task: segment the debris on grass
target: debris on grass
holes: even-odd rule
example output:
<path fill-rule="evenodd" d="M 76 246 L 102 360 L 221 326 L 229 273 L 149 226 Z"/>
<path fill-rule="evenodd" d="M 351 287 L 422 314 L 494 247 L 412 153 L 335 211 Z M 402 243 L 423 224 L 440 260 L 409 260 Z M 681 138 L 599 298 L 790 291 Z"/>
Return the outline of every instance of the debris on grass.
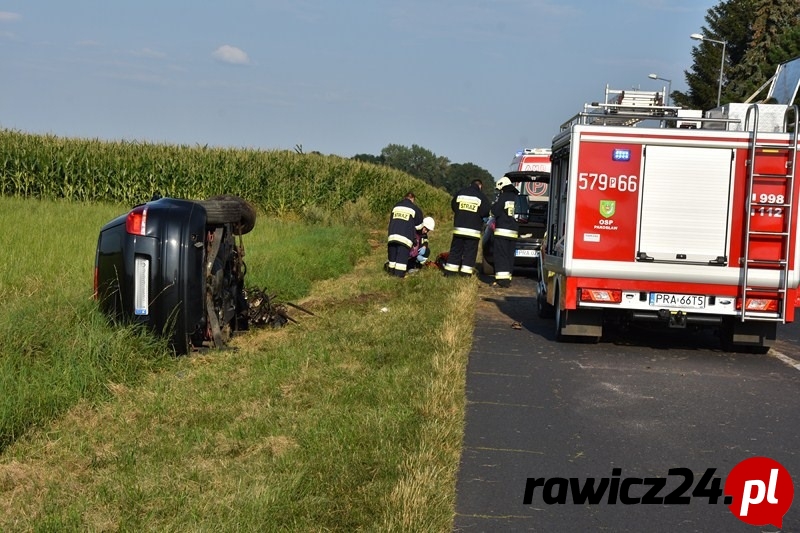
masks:
<path fill-rule="evenodd" d="M 267 326 L 275 328 L 283 327 L 289 321 L 296 323 L 298 322 L 287 313 L 290 306 L 314 317 L 314 313 L 296 304 L 288 302 L 280 302 L 276 301 L 277 295 L 267 294 L 266 289 L 254 288 L 245 289 L 246 298 L 248 301 L 248 317 L 250 326 Z"/>

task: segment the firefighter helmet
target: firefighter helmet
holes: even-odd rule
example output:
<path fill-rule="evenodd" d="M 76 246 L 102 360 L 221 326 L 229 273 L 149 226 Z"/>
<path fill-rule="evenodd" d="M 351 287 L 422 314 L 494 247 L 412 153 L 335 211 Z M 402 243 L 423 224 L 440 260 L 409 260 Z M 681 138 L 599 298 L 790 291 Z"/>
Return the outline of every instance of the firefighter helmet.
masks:
<path fill-rule="evenodd" d="M 496 183 L 496 188 L 497 190 L 501 190 L 505 187 L 509 185 L 513 185 L 509 178 L 504 176 L 504 177 L 500 178 Z"/>
<path fill-rule="evenodd" d="M 435 222 L 433 218 L 431 217 L 425 217 L 422 222 L 422 226 L 428 229 L 428 231 L 433 231 L 435 227 Z"/>

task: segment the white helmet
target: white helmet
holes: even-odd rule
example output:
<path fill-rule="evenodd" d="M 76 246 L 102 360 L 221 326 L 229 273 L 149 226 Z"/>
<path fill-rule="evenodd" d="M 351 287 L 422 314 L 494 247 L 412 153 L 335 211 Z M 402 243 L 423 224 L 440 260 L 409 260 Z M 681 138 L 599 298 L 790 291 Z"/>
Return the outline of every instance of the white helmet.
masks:
<path fill-rule="evenodd" d="M 425 217 L 422 222 L 422 226 L 428 229 L 428 231 L 433 231 L 435 227 L 435 222 L 433 218 L 431 217 Z"/>
<path fill-rule="evenodd" d="M 496 190 L 501 190 L 505 187 L 509 185 L 513 185 L 509 178 L 504 176 L 504 177 L 500 178 L 496 183 Z"/>

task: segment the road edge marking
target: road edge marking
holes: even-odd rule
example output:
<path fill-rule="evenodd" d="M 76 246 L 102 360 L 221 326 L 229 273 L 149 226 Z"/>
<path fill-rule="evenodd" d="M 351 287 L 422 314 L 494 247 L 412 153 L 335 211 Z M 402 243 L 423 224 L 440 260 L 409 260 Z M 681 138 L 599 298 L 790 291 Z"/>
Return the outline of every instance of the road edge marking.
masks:
<path fill-rule="evenodd" d="M 800 371 L 800 362 L 772 348 L 771 352 L 773 356 L 787 365 L 792 367 L 799 371 Z"/>

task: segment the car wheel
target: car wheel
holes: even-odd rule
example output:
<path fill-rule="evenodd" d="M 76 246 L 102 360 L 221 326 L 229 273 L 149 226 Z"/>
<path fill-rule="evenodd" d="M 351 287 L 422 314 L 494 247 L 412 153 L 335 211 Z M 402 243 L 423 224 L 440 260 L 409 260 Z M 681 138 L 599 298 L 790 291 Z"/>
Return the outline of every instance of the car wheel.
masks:
<path fill-rule="evenodd" d="M 484 256 L 482 259 L 482 271 L 484 275 L 490 276 L 494 275 L 495 271 L 493 266 Z"/>
<path fill-rule="evenodd" d="M 256 212 L 254 207 L 248 202 L 238 196 L 230 195 L 218 195 L 199 202 L 206 209 L 207 217 L 207 224 L 212 225 L 233 224 L 235 235 L 241 235 L 246 234 L 254 229 L 256 220 Z"/>

